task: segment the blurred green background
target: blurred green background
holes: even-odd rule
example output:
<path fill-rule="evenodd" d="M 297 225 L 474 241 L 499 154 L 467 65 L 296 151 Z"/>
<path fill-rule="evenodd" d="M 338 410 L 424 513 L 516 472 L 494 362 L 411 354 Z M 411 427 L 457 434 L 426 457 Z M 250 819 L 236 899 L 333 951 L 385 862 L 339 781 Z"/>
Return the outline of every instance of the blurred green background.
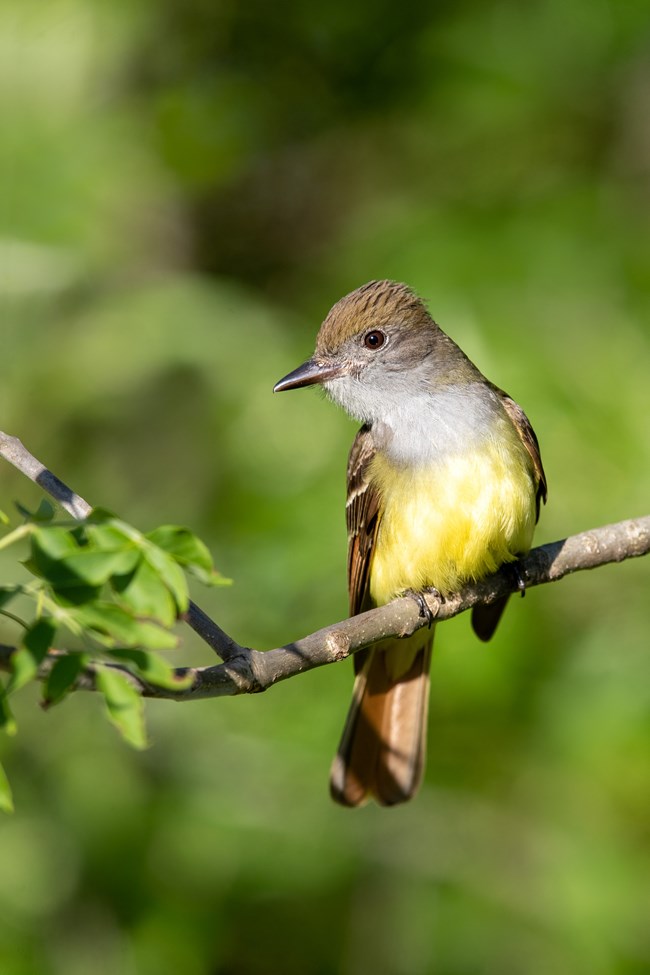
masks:
<path fill-rule="evenodd" d="M 319 323 L 334 300 L 372 277 L 404 279 L 430 301 L 433 314 L 487 375 L 523 404 L 539 435 L 551 492 L 536 536 L 541 542 L 649 511 L 650 492 L 650 137 L 650 6 L 601 0 L 422 4 L 419 0 L 273 4 L 219 0 L 0 0 L 0 200 L 1 428 L 16 435 L 81 494 L 147 530 L 163 522 L 185 523 L 204 537 L 234 587 L 195 596 L 238 641 L 265 650 L 345 616 L 344 470 L 354 425 L 313 391 L 272 397 L 273 383 L 310 354 Z M 650 699 L 648 564 L 642 560 L 581 575 L 514 600 L 494 642 L 480 646 L 463 617 L 439 628 L 434 664 L 427 778 L 418 800 L 395 810 L 340 811 L 327 798 L 327 771 L 348 706 L 351 666 L 325 667 L 250 699 L 147 705 L 153 747 L 135 754 L 119 741 L 92 695 L 79 695 L 45 715 L 32 688 L 16 700 L 20 735 L 0 744 L 18 809 L 0 823 L 0 970 L 3 975 L 259 975 L 270 972 L 359 975 L 638 975 L 650 971 L 648 914 Z M 38 491 L 3 465 L 0 508 L 38 499 Z M 184 629 L 177 662 L 210 663 L 210 653 Z M 13 579 L 16 567 L 4 559 L 0 578 Z M 6 621 L 0 641 L 16 637 Z"/>

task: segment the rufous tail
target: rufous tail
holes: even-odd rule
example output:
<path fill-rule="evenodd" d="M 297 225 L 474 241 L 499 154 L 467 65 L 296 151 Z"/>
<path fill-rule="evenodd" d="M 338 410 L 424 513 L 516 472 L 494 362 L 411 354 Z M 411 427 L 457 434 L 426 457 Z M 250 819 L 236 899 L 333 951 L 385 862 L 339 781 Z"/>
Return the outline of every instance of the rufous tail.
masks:
<path fill-rule="evenodd" d="M 420 784 L 425 763 L 432 633 L 420 631 L 407 640 L 395 640 L 379 645 L 369 652 L 355 680 L 353 698 L 339 747 L 331 769 L 330 790 L 333 799 L 344 806 L 358 806 L 372 796 L 380 805 L 394 805 L 408 800 L 414 796 Z"/>

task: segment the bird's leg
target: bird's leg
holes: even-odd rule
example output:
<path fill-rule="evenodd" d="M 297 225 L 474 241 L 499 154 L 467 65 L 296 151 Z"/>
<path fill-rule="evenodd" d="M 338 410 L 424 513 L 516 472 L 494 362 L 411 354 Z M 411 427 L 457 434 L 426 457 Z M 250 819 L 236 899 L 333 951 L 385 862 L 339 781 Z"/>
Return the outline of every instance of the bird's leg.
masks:
<path fill-rule="evenodd" d="M 518 558 L 516 561 L 510 563 L 506 563 L 504 567 L 505 571 L 510 575 L 518 592 L 524 597 L 526 593 L 526 580 L 525 571 L 522 567 Z"/>
<path fill-rule="evenodd" d="M 434 596 L 442 601 L 443 598 L 438 590 L 434 587 L 426 587 L 420 591 L 409 589 L 404 590 L 401 595 L 408 596 L 414 599 L 418 607 L 419 613 L 419 617 L 427 620 L 427 625 L 430 629 L 435 620 L 435 615 L 424 598 L 424 593 L 429 594 Z"/>

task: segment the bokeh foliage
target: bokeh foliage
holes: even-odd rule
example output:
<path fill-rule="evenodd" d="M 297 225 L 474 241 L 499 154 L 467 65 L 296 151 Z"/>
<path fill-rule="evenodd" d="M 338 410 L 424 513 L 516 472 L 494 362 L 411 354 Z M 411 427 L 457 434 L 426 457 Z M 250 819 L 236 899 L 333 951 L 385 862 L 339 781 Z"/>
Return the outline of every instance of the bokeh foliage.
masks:
<path fill-rule="evenodd" d="M 319 322 L 335 298 L 372 277 L 405 279 L 429 299 L 436 318 L 489 376 L 524 405 L 539 435 L 551 492 L 536 536 L 542 541 L 647 511 L 650 492 L 650 275 L 648 93 L 650 78 L 650 7 L 608 0 L 371 4 L 237 4 L 223 0 L 3 0 L 0 4 L 0 168 L 1 423 L 93 504 L 105 505 L 145 532 L 164 522 L 187 524 L 209 543 L 219 569 L 236 582 L 199 600 L 236 639 L 262 650 L 345 616 L 343 474 L 354 425 L 313 392 L 271 397 L 272 383 L 309 354 Z M 217 973 L 372 973 L 639 975 L 650 967 L 647 915 L 649 778 L 647 565 L 642 561 L 582 575 L 515 601 L 491 646 L 477 645 L 464 618 L 439 628 L 432 686 L 429 765 L 423 793 L 407 808 L 348 813 L 329 805 L 325 781 L 352 685 L 349 667 L 327 667 L 247 700 L 148 705 L 153 744 L 147 752 L 129 752 L 104 723 L 96 698 L 82 694 L 43 714 L 28 689 L 16 699 L 21 735 L 0 745 L 14 787 L 17 813 L 0 824 L 0 969 L 8 975 Z M 36 508 L 39 492 L 9 469 L 1 469 L 2 509 L 15 497 Z M 188 634 L 170 662 L 210 663 L 209 653 Z M 15 579 L 15 564 L 1 560 L 0 582 Z M 16 639 L 8 622 L 0 641 Z"/>

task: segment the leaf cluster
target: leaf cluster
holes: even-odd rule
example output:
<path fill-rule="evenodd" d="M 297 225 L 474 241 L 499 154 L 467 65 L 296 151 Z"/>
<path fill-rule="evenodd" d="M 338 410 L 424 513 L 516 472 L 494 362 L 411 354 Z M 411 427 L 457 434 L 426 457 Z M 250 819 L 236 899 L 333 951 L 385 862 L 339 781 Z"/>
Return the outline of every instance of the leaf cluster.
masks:
<path fill-rule="evenodd" d="M 0 549 L 27 545 L 27 556 L 22 561 L 32 578 L 25 583 L 0 586 L 0 614 L 10 618 L 23 628 L 20 643 L 11 659 L 12 669 L 6 684 L 0 688 L 0 727 L 12 735 L 17 728 L 8 697 L 36 678 L 47 655 L 54 658 L 42 685 L 43 705 L 48 707 L 61 701 L 75 686 L 82 672 L 93 674 L 96 688 L 104 698 L 108 717 L 130 744 L 140 749 L 147 745 L 142 700 L 129 676 L 164 689 L 183 689 L 191 678 L 180 676 L 159 653 L 176 647 L 178 640 L 173 628 L 189 607 L 188 576 L 210 586 L 229 583 L 217 572 L 207 546 L 185 527 L 165 525 L 145 534 L 103 509 L 95 509 L 84 522 L 56 520 L 53 507 L 45 500 L 34 513 L 19 507 L 23 522 L 0 539 Z M 5 775 L 0 769 L 0 808 L 11 809 L 11 795 Z"/>

